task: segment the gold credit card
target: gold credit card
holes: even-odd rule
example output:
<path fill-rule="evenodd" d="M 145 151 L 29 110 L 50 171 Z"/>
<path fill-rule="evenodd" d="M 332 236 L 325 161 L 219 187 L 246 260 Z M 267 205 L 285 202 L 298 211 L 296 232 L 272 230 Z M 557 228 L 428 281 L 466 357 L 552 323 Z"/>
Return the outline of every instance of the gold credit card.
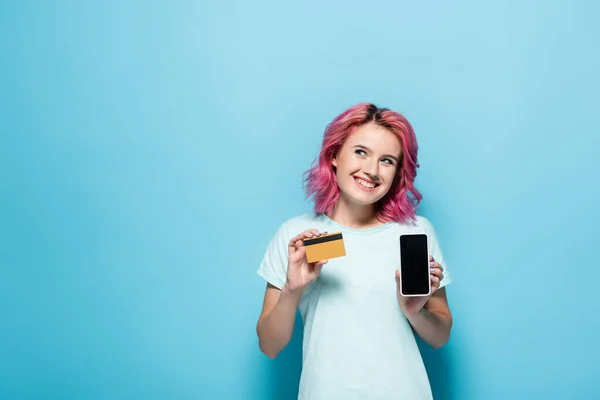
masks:
<path fill-rule="evenodd" d="M 313 238 L 308 238 L 303 240 L 306 252 L 307 261 L 311 263 L 327 259 L 346 256 L 346 253 L 342 234 L 340 231 L 323 235 Z"/>

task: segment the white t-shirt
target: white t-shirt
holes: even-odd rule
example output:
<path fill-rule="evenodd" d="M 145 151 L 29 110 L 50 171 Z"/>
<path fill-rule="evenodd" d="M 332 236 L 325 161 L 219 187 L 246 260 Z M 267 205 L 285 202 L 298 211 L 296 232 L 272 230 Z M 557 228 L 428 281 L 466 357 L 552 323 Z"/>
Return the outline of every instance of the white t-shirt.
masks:
<path fill-rule="evenodd" d="M 442 287 L 452 282 L 433 227 L 425 217 L 417 216 L 416 224 L 400 224 L 392 222 L 369 229 L 354 229 L 343 227 L 322 214 L 309 213 L 288 219 L 279 228 L 270 243 L 257 272 L 264 279 L 280 289 L 285 284 L 288 259 L 288 244 L 292 237 L 308 229 L 315 228 L 322 232 L 342 232 L 347 256 L 330 259 L 315 282 L 305 291 L 299 305 L 304 324 L 303 361 L 298 398 L 302 400 L 326 400 L 431 399 L 432 395 L 428 377 L 411 327 L 399 308 L 396 296 L 395 272 L 399 267 L 399 235 L 406 232 L 426 232 L 429 238 L 429 252 L 444 268 Z"/>

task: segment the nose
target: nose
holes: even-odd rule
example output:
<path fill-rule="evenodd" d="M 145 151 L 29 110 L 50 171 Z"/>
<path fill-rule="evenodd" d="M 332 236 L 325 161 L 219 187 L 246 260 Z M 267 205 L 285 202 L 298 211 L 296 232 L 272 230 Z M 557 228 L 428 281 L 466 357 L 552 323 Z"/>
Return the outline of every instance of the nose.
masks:
<path fill-rule="evenodd" d="M 363 172 L 372 179 L 376 181 L 379 177 L 378 171 L 379 165 L 379 164 L 376 159 L 370 158 L 366 160 L 363 166 Z"/>

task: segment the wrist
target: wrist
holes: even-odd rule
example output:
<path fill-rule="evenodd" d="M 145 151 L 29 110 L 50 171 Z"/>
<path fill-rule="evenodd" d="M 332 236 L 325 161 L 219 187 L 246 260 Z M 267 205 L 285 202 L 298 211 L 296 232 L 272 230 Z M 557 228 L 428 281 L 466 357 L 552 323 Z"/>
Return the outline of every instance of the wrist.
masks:
<path fill-rule="evenodd" d="M 409 311 L 405 309 L 402 310 L 406 318 L 411 322 L 419 319 L 424 316 L 424 307 L 421 308 L 417 310 L 415 310 Z"/>
<path fill-rule="evenodd" d="M 282 295 L 294 298 L 300 299 L 302 296 L 306 288 L 302 287 L 298 287 L 294 288 L 289 285 L 287 280 L 281 290 L 282 294 Z"/>

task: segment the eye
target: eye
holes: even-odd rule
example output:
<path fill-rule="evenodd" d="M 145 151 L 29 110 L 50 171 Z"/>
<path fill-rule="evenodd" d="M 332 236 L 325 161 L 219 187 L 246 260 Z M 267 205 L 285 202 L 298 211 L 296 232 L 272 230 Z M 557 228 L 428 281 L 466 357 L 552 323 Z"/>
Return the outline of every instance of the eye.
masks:
<path fill-rule="evenodd" d="M 355 154 L 363 156 L 364 155 L 366 155 L 366 152 L 362 149 L 356 149 L 355 152 Z"/>
<path fill-rule="evenodd" d="M 390 165 L 394 165 L 394 161 L 388 158 L 385 158 L 381 160 L 384 161 L 386 163 Z"/>

